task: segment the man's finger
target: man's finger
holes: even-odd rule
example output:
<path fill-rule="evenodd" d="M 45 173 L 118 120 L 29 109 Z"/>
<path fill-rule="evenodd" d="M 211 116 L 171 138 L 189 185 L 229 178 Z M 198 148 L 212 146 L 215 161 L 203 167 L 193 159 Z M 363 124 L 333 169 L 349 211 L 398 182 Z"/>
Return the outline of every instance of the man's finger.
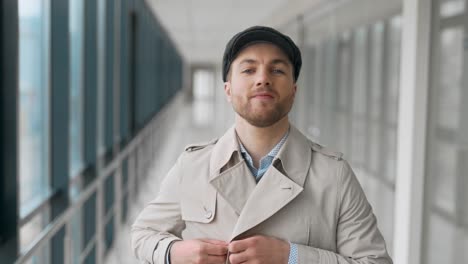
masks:
<path fill-rule="evenodd" d="M 244 263 L 248 261 L 248 254 L 247 256 L 246 251 L 242 251 L 244 252 L 236 253 L 231 253 L 229 256 L 229 261 L 233 264 Z"/>
<path fill-rule="evenodd" d="M 228 244 L 227 242 L 219 240 L 211 239 L 201 239 L 199 240 L 210 244 L 221 245 L 227 246 Z"/>
<path fill-rule="evenodd" d="M 247 241 L 241 240 L 237 240 L 239 241 L 234 241 L 229 244 L 228 248 L 229 252 L 234 253 L 238 253 L 244 251 L 248 248 L 248 243 L 245 242 Z"/>
<path fill-rule="evenodd" d="M 210 255 L 218 256 L 222 256 L 227 254 L 228 250 L 226 245 L 222 245 L 208 244 L 206 248 L 206 253 Z"/>

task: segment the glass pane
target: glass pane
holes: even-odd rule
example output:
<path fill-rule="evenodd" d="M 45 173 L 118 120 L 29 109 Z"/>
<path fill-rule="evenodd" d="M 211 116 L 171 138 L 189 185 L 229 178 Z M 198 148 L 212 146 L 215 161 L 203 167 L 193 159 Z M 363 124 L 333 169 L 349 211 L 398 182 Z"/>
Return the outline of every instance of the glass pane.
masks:
<path fill-rule="evenodd" d="M 370 170 L 372 174 L 376 174 L 381 177 L 381 173 L 379 170 L 379 161 L 382 157 L 380 156 L 380 152 L 383 145 L 383 143 L 380 139 L 381 130 L 380 124 L 377 122 L 371 122 L 370 127 L 370 135 L 368 139 L 366 141 L 367 144 L 370 144 L 369 149 L 370 150 L 368 163 Z"/>
<path fill-rule="evenodd" d="M 456 205 L 456 181 L 457 177 L 456 173 L 457 153 L 455 148 L 448 144 L 438 143 L 436 147 L 437 151 L 432 154 L 428 164 L 430 165 L 429 173 L 433 188 L 431 192 L 434 205 L 453 216 L 455 215 Z"/>
<path fill-rule="evenodd" d="M 83 241 L 83 230 L 82 219 L 83 215 L 80 209 L 71 219 L 71 244 L 72 242 L 71 249 L 71 255 L 72 263 L 77 264 L 81 263 L 79 262 L 82 249 Z"/>
<path fill-rule="evenodd" d="M 468 119 L 466 118 L 468 111 L 465 103 L 468 96 L 466 85 L 463 81 L 466 70 L 465 51 L 463 46 L 464 36 L 464 29 L 462 25 L 444 29 L 437 33 L 439 38 L 439 55 L 436 67 L 436 82 L 431 88 L 432 98 L 434 98 L 429 106 L 430 129 L 428 144 L 428 159 L 426 169 L 428 171 L 427 182 L 429 197 L 426 216 L 425 231 L 427 235 L 423 252 L 425 263 L 445 263 L 449 264 L 462 262 L 467 259 L 468 233 L 468 212 L 466 205 L 468 201 L 468 180 L 466 176 L 468 169 L 468 157 L 466 139 Z M 442 5 L 448 4 L 448 1 Z M 449 1 L 454 3 L 458 1 Z"/>
<path fill-rule="evenodd" d="M 104 155 L 106 150 L 105 141 L 105 130 L 106 120 L 105 109 L 106 105 L 105 99 L 107 95 L 106 87 L 102 87 L 102 81 L 101 84 L 98 80 L 96 89 L 98 90 L 96 94 L 97 98 L 97 121 L 100 125 L 98 127 L 96 135 L 97 140 L 96 140 L 99 156 Z M 106 25 L 105 21 L 106 15 L 106 1 L 97 1 L 96 27 L 97 31 L 97 35 L 96 39 L 97 47 L 96 55 L 98 64 L 97 67 L 102 69 L 103 65 L 103 60 L 105 60 L 106 50 L 107 48 L 105 40 L 106 36 Z M 107 80 L 106 76 L 100 76 L 96 79 L 105 78 L 105 83 Z"/>
<path fill-rule="evenodd" d="M 309 99 L 311 104 L 311 112 L 310 119 L 309 134 L 312 140 L 320 143 L 321 129 L 322 129 L 320 121 L 321 121 L 322 108 L 321 107 L 321 99 L 323 84 L 324 46 L 323 44 L 318 44 L 316 50 L 317 52 L 315 57 L 314 66 L 314 70 L 313 75 L 315 79 L 312 85 L 312 90 L 310 94 L 311 98 Z"/>
<path fill-rule="evenodd" d="M 306 46 L 301 49 L 303 62 L 301 70 L 301 73 L 297 82 L 298 88 L 295 102 L 293 106 L 292 113 L 293 111 L 297 114 L 295 118 L 291 120 L 296 124 L 298 128 L 306 134 L 308 134 L 308 129 L 310 114 L 311 104 L 309 104 L 308 98 L 311 97 L 312 88 L 310 84 L 313 83 L 313 79 L 314 47 Z"/>
<path fill-rule="evenodd" d="M 441 48 L 439 82 L 440 87 L 438 95 L 438 115 L 437 124 L 442 127 L 450 129 L 457 129 L 460 116 L 460 107 L 461 101 L 460 99 L 462 87 L 463 59 L 463 37 L 464 35 L 462 27 L 457 27 L 444 30 L 440 35 L 440 46 Z"/>
<path fill-rule="evenodd" d="M 124 195 L 121 201 L 122 210 L 121 213 L 121 220 L 122 222 L 126 222 L 128 214 L 128 210 L 129 196 L 127 193 L 126 195 Z"/>
<path fill-rule="evenodd" d="M 393 183 L 395 182 L 396 166 L 396 158 L 397 136 L 397 131 L 396 127 L 388 127 L 386 133 L 386 138 L 384 141 L 384 147 L 386 143 L 385 151 L 386 159 L 384 160 L 386 169 L 384 173 L 386 178 L 391 182 Z"/>
<path fill-rule="evenodd" d="M 36 239 L 43 229 L 49 222 L 49 211 L 47 207 L 43 210 L 30 219 L 27 223 L 20 227 L 19 231 L 20 237 L 20 251 L 24 251 L 30 247 L 32 242 Z"/>
<path fill-rule="evenodd" d="M 106 253 L 110 250 L 113 243 L 114 237 L 114 216 L 112 216 L 107 224 L 106 223 L 105 230 L 105 236 L 104 234 L 105 242 L 105 247 Z"/>
<path fill-rule="evenodd" d="M 214 85 L 215 80 L 215 76 L 213 71 L 208 69 L 196 69 L 193 75 L 193 85 L 194 101 L 192 105 L 193 109 L 192 121 L 195 126 L 208 126 L 213 123 L 214 117 L 213 104 L 213 100 L 215 88 Z"/>
<path fill-rule="evenodd" d="M 83 154 L 82 150 L 83 142 L 83 87 L 82 83 L 83 77 L 83 52 L 84 14 L 83 12 L 84 6 L 83 0 L 70 0 L 69 5 L 69 15 L 70 55 L 70 136 L 70 177 L 75 176 L 83 166 Z"/>
<path fill-rule="evenodd" d="M 452 221 L 438 213 L 432 212 L 429 219 L 428 244 L 429 250 L 426 251 L 425 263 L 432 264 L 441 264 L 439 263 L 450 264 L 463 263 L 468 257 L 468 251 L 466 250 L 468 247 L 468 234 L 467 230 L 460 226 L 455 225 Z"/>
<path fill-rule="evenodd" d="M 333 127 L 336 123 L 336 118 L 335 111 L 337 104 L 337 98 L 338 96 L 336 76 L 338 40 L 331 39 L 325 42 L 326 44 L 324 51 L 325 58 L 324 65 L 324 80 L 321 99 L 322 103 L 321 110 L 322 108 L 321 119 L 321 128 L 323 132 L 321 140 L 322 143 L 334 149 L 337 148 L 336 144 L 337 130 Z"/>
<path fill-rule="evenodd" d="M 388 43 L 389 45 L 389 52 L 387 60 L 388 66 L 388 72 L 385 74 L 388 74 L 388 90 L 386 96 L 386 103 L 387 107 L 386 111 L 387 115 L 387 121 L 393 124 L 397 124 L 398 106 L 398 97 L 399 83 L 400 67 L 401 33 L 401 16 L 396 16 L 390 20 L 388 29 L 389 39 Z"/>
<path fill-rule="evenodd" d="M 440 5 L 440 16 L 444 18 L 444 17 L 448 17 L 460 14 L 464 12 L 465 6 L 465 1 L 467 0 L 441 0 Z"/>
<path fill-rule="evenodd" d="M 350 65 L 351 61 L 350 54 L 351 45 L 350 41 L 350 37 L 348 33 L 346 33 L 341 36 L 341 40 L 339 54 L 339 73 L 340 75 L 338 79 L 339 83 L 338 102 L 338 108 L 341 110 L 348 111 L 349 107 L 350 96 L 349 95 L 351 90 L 350 81 Z"/>
<path fill-rule="evenodd" d="M 366 46 L 367 32 L 366 28 L 362 27 L 354 32 L 352 79 L 353 80 L 352 87 L 352 145 L 351 147 L 352 151 L 351 155 L 353 164 L 356 166 L 364 166 L 365 158 L 366 126 L 366 121 L 364 117 L 366 113 L 366 102 L 367 98 L 366 91 L 366 59 L 367 55 Z"/>
<path fill-rule="evenodd" d="M 82 240 L 82 248 L 86 248 L 89 244 L 90 243 L 92 243 L 94 238 L 95 238 L 96 232 L 96 197 L 96 193 L 94 193 L 84 204 L 82 211 L 82 217 L 83 233 L 81 238 Z"/>
<path fill-rule="evenodd" d="M 107 157 L 112 154 L 112 150 L 114 141 L 114 80 L 114 41 L 115 43 L 114 34 L 114 0 L 105 0 L 105 10 L 100 10 L 105 17 L 104 25 L 105 31 L 105 48 L 105 75 L 104 116 L 104 128 L 103 143 Z M 151 54 L 147 54 L 148 58 Z M 151 49 L 144 49 L 147 51 Z"/>
<path fill-rule="evenodd" d="M 359 118 L 358 119 L 354 119 L 352 125 L 352 161 L 354 164 L 354 166 L 360 166 L 367 165 L 367 162 L 365 160 L 365 144 L 368 140 L 365 136 L 365 132 L 366 128 L 364 119 Z"/>
<path fill-rule="evenodd" d="M 49 244 L 45 244 L 41 249 L 39 249 L 37 253 L 33 255 L 27 260 L 23 263 L 26 264 L 36 264 L 51 263 L 51 258 L 50 253 L 51 247 Z"/>
<path fill-rule="evenodd" d="M 382 92 L 382 80 L 383 50 L 383 38 L 384 24 L 380 22 L 376 24 L 372 27 L 372 46 L 371 48 L 372 52 L 370 72 L 371 79 L 370 88 L 371 95 L 370 116 L 372 119 L 376 120 L 381 118 Z"/>
<path fill-rule="evenodd" d="M 104 188 L 105 193 L 104 196 L 104 213 L 107 215 L 112 208 L 112 207 L 114 204 L 115 189 L 114 182 L 114 175 L 112 174 L 105 179 Z"/>
<path fill-rule="evenodd" d="M 83 262 L 81 263 L 88 264 L 95 264 L 96 262 L 96 246 L 93 246 L 90 252 L 85 258 Z"/>
<path fill-rule="evenodd" d="M 366 72 L 366 59 L 367 55 L 366 44 L 367 32 L 365 28 L 359 28 L 355 33 L 354 43 L 353 66 L 353 94 L 352 92 L 353 100 L 353 114 L 360 116 L 363 116 L 366 112 Z"/>
<path fill-rule="evenodd" d="M 336 139 L 337 141 L 336 145 L 338 150 L 343 153 L 346 157 L 348 153 L 347 145 L 349 137 L 348 136 L 349 131 L 347 128 L 347 121 L 348 117 L 346 113 L 344 112 L 339 112 L 337 115 L 337 122 L 336 122 L 338 134 Z"/>
<path fill-rule="evenodd" d="M 49 118 L 49 37 L 49 10 L 48 1 L 36 1 L 20 0 L 18 3 L 19 17 L 19 141 L 19 167 L 20 201 L 21 211 L 31 208 L 30 203 L 38 204 L 49 192 Z"/>

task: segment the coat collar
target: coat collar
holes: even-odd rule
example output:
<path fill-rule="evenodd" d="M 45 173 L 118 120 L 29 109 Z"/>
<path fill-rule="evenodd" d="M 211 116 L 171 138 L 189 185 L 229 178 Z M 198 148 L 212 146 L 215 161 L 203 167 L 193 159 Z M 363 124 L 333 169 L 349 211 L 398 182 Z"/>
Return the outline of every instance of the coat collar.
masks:
<path fill-rule="evenodd" d="M 311 150 L 309 140 L 295 127 L 292 124 L 290 128 L 290 133 L 286 141 L 283 146 L 280 150 L 275 160 L 279 160 L 281 164 L 285 171 L 286 176 L 290 178 L 295 183 L 302 187 L 304 184 L 311 160 L 312 151 Z"/>
<path fill-rule="evenodd" d="M 210 180 L 220 175 L 221 170 L 227 163 L 233 159 L 235 159 L 235 155 L 238 155 L 237 160 L 240 161 L 242 160 L 237 139 L 237 135 L 235 131 L 235 127 L 233 125 L 216 143 L 213 149 L 210 159 Z"/>
<path fill-rule="evenodd" d="M 308 139 L 291 124 L 290 134 L 282 147 L 273 163 L 281 162 L 281 170 L 272 165 L 257 185 L 245 162 L 240 155 L 237 137 L 234 127 L 230 128 L 218 141 L 212 151 L 210 162 L 210 183 L 218 192 L 233 208 L 239 216 L 237 223 L 232 234 L 232 239 L 266 220 L 286 205 L 302 192 L 304 183 L 310 166 L 312 152 Z"/>
<path fill-rule="evenodd" d="M 297 128 L 290 124 L 290 131 L 287 139 L 272 164 L 280 162 L 287 176 L 296 183 L 301 186 L 303 186 L 311 158 L 311 150 L 309 141 Z M 212 180 L 221 174 L 221 169 L 234 159 L 236 160 L 235 165 L 244 160 L 241 156 L 236 131 L 233 125 L 216 143 L 213 149 L 210 160 L 210 180 Z"/>

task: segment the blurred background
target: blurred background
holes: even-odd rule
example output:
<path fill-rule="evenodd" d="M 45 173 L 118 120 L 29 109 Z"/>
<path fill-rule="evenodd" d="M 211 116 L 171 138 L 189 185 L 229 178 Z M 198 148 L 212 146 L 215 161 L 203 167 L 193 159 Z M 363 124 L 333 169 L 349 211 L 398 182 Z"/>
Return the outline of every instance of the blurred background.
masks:
<path fill-rule="evenodd" d="M 389 251 L 396 264 L 445 264 L 466 263 L 468 258 L 468 0 L 207 0 L 3 0 L 0 4 L 0 80 L 1 86 L 0 109 L 0 263 L 136 263 L 130 248 L 129 226 L 146 203 L 156 196 L 162 178 L 188 143 L 209 140 L 220 136 L 233 123 L 233 111 L 225 99 L 221 74 L 221 60 L 226 43 L 235 33 L 254 25 L 272 26 L 290 36 L 301 48 L 303 63 L 295 104 L 290 116 L 294 124 L 312 140 L 343 153 L 354 169 L 374 210 Z"/>

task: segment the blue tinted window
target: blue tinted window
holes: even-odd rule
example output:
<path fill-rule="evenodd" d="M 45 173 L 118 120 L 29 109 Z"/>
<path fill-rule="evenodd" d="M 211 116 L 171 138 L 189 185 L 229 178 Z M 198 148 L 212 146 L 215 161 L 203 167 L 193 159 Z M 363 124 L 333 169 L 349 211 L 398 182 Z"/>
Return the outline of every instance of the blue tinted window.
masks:
<path fill-rule="evenodd" d="M 83 165 L 83 152 L 82 148 L 83 144 L 83 85 L 83 52 L 84 16 L 84 4 L 83 0 L 70 0 L 69 5 L 69 25 L 70 47 L 70 129 L 70 176 L 72 177 L 77 174 Z"/>
<path fill-rule="evenodd" d="M 49 24 L 49 1 L 45 0 L 30 1 L 26 0 L 20 0 L 18 4 L 19 20 L 19 148 L 19 165 L 20 203 L 22 215 L 36 206 L 46 197 L 49 192 L 49 96 L 49 45 L 50 41 Z"/>

